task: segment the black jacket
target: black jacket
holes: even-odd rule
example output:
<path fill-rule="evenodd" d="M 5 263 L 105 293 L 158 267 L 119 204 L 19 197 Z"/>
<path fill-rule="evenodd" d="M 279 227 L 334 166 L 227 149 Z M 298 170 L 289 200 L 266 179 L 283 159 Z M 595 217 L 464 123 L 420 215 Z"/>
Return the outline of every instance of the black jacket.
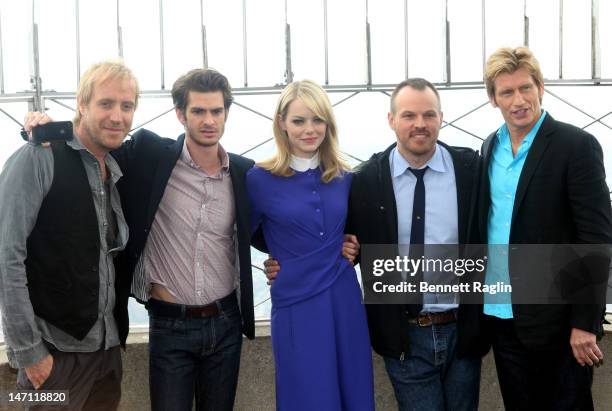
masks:
<path fill-rule="evenodd" d="M 356 170 L 352 183 L 346 232 L 355 234 L 361 244 L 398 244 L 397 212 L 390 170 L 389 155 L 395 143 L 381 153 L 377 153 Z M 438 142 L 449 151 L 453 160 L 457 187 L 458 221 L 459 244 L 478 243 L 475 213 L 480 162 L 478 153 L 468 148 L 453 148 Z M 374 350 L 381 355 L 401 358 L 409 349 L 406 311 L 404 305 L 386 305 L 367 304 L 366 308 L 371 341 Z M 461 305 L 459 309 L 459 341 L 458 348 L 460 356 L 470 353 L 481 354 L 481 350 L 474 343 L 479 331 L 478 313 L 479 305 Z"/>
<path fill-rule="evenodd" d="M 132 275 L 145 246 L 149 232 L 169 178 L 182 150 L 184 139 L 184 134 L 175 140 L 160 137 L 150 131 L 142 129 L 137 132 L 117 150 L 112 152 L 124 174 L 118 185 L 125 217 L 130 231 L 130 238 L 125 250 L 117 259 L 118 280 L 122 281 L 122 299 L 127 301 L 132 279 Z M 254 165 L 253 160 L 229 153 L 229 169 L 233 188 L 236 213 L 238 255 L 240 270 L 240 282 L 239 291 L 243 333 L 250 338 L 254 338 L 254 317 L 250 243 L 249 206 L 245 183 L 246 172 Z M 122 303 L 118 298 L 118 305 Z"/>
<path fill-rule="evenodd" d="M 609 194 L 605 179 L 602 149 L 597 140 L 587 132 L 571 125 L 554 120 L 551 115 L 547 114 L 530 148 L 522 170 L 516 192 L 510 229 L 510 244 L 612 244 L 612 222 Z M 518 337 L 525 346 L 534 349 L 541 349 L 569 341 L 570 328 L 578 328 L 596 334 L 602 334 L 602 323 L 605 304 L 527 305 L 513 304 L 514 323 Z M 490 184 L 488 170 L 493 149 L 497 142 L 496 133 L 492 133 L 483 144 L 483 161 L 479 215 L 479 229 L 483 242 L 487 243 L 487 227 L 490 202 Z M 509 260 L 510 281 L 518 279 L 521 270 L 520 265 L 526 262 L 514 257 L 511 250 Z M 603 275 L 607 276 L 608 263 L 603 266 Z"/>

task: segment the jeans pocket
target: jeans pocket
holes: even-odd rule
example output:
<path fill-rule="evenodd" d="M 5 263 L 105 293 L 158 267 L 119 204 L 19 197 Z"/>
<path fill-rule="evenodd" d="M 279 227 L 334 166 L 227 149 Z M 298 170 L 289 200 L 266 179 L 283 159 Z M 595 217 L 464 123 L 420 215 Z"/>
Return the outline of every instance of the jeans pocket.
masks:
<path fill-rule="evenodd" d="M 150 315 L 149 320 L 149 329 L 151 334 L 163 335 L 172 334 L 178 334 L 182 333 L 183 328 L 183 323 L 181 319 L 175 318 L 165 317 L 161 317 Z"/>
<path fill-rule="evenodd" d="M 242 322 L 241 318 L 241 314 L 238 307 L 234 307 L 227 310 L 223 310 L 219 316 L 219 320 L 224 324 L 224 327 L 230 329 L 235 327 L 240 328 Z"/>
<path fill-rule="evenodd" d="M 241 341 L 242 335 L 242 319 L 238 307 L 223 310 L 219 316 L 213 320 L 215 325 L 214 325 L 217 342 L 221 341 L 225 341 L 223 344 L 227 343 L 232 344 Z"/>

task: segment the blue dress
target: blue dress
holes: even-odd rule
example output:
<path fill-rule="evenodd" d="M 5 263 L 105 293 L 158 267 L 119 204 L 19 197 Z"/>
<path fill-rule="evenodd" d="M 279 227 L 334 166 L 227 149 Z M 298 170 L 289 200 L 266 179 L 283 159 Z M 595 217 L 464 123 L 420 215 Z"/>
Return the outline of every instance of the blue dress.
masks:
<path fill-rule="evenodd" d="M 251 204 L 251 227 L 255 230 L 261 223 L 266 242 L 273 257 L 279 261 L 281 269 L 271 287 L 272 311 L 271 316 L 272 338 L 276 375 L 276 402 L 278 410 L 307 411 L 374 410 L 372 359 L 365 310 L 361 302 L 361 293 L 354 268 L 341 254 L 351 176 L 347 174 L 328 183 L 322 183 L 320 169 L 297 173 L 290 177 L 275 176 L 263 169 L 255 167 L 247 173 L 247 187 Z"/>

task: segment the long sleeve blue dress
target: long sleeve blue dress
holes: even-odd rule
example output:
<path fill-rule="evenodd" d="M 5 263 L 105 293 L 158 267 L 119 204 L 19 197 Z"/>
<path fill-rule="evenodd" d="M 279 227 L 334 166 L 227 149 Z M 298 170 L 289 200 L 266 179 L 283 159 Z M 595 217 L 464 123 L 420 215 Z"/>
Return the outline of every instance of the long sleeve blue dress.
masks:
<path fill-rule="evenodd" d="M 327 183 L 321 182 L 321 171 L 317 169 L 299 172 L 290 177 L 275 176 L 262 168 L 254 167 L 247 175 L 247 187 L 251 204 L 251 226 L 254 231 L 261 223 L 266 242 L 271 253 L 279 262 L 281 269 L 271 287 L 272 310 L 271 317 L 272 340 L 276 371 L 276 401 L 278 410 L 305 411 L 374 410 L 372 359 L 365 310 L 361 302 L 361 293 L 354 268 L 341 254 L 351 177 L 348 173 Z"/>

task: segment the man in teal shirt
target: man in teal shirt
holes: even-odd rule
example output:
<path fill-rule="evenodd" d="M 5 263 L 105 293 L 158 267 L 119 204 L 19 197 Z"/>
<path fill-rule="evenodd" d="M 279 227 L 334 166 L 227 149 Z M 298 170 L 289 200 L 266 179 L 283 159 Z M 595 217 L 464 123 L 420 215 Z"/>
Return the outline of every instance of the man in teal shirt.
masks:
<path fill-rule="evenodd" d="M 490 257 L 485 282 L 493 284 L 500 280 L 510 284 L 526 273 L 517 267 L 508 251 L 509 244 L 612 244 L 612 220 L 601 147 L 593 136 L 581 129 L 555 120 L 540 108 L 545 88 L 539 64 L 528 48 L 501 48 L 490 56 L 485 67 L 485 83 L 491 104 L 499 109 L 506 123 L 485 141 L 483 148 L 484 163 L 481 201 L 479 211 L 480 230 L 489 245 Z M 591 394 L 592 368 L 603 360 L 603 354 L 597 345 L 597 336 L 602 334 L 603 304 L 513 304 L 508 294 L 485 299 L 483 323 L 493 349 L 502 394 L 506 409 L 542 409 L 571 410 L 594 409 Z"/>
<path fill-rule="evenodd" d="M 510 284 L 507 259 L 507 249 L 505 245 L 509 244 L 510 228 L 516 191 L 524 164 L 534 139 L 546 115 L 545 111 L 541 109 L 541 114 L 532 129 L 528 131 L 518 149 L 514 153 L 508 124 L 503 124 L 495 134 L 496 144 L 491 154 L 490 167 L 486 170 L 490 181 L 490 194 L 491 202 L 487 228 L 488 244 L 492 245 L 489 250 L 486 283 L 491 285 L 500 282 Z M 504 319 L 512 319 L 512 307 L 509 293 L 502 293 L 495 295 L 485 294 L 483 312 L 488 315 Z"/>

